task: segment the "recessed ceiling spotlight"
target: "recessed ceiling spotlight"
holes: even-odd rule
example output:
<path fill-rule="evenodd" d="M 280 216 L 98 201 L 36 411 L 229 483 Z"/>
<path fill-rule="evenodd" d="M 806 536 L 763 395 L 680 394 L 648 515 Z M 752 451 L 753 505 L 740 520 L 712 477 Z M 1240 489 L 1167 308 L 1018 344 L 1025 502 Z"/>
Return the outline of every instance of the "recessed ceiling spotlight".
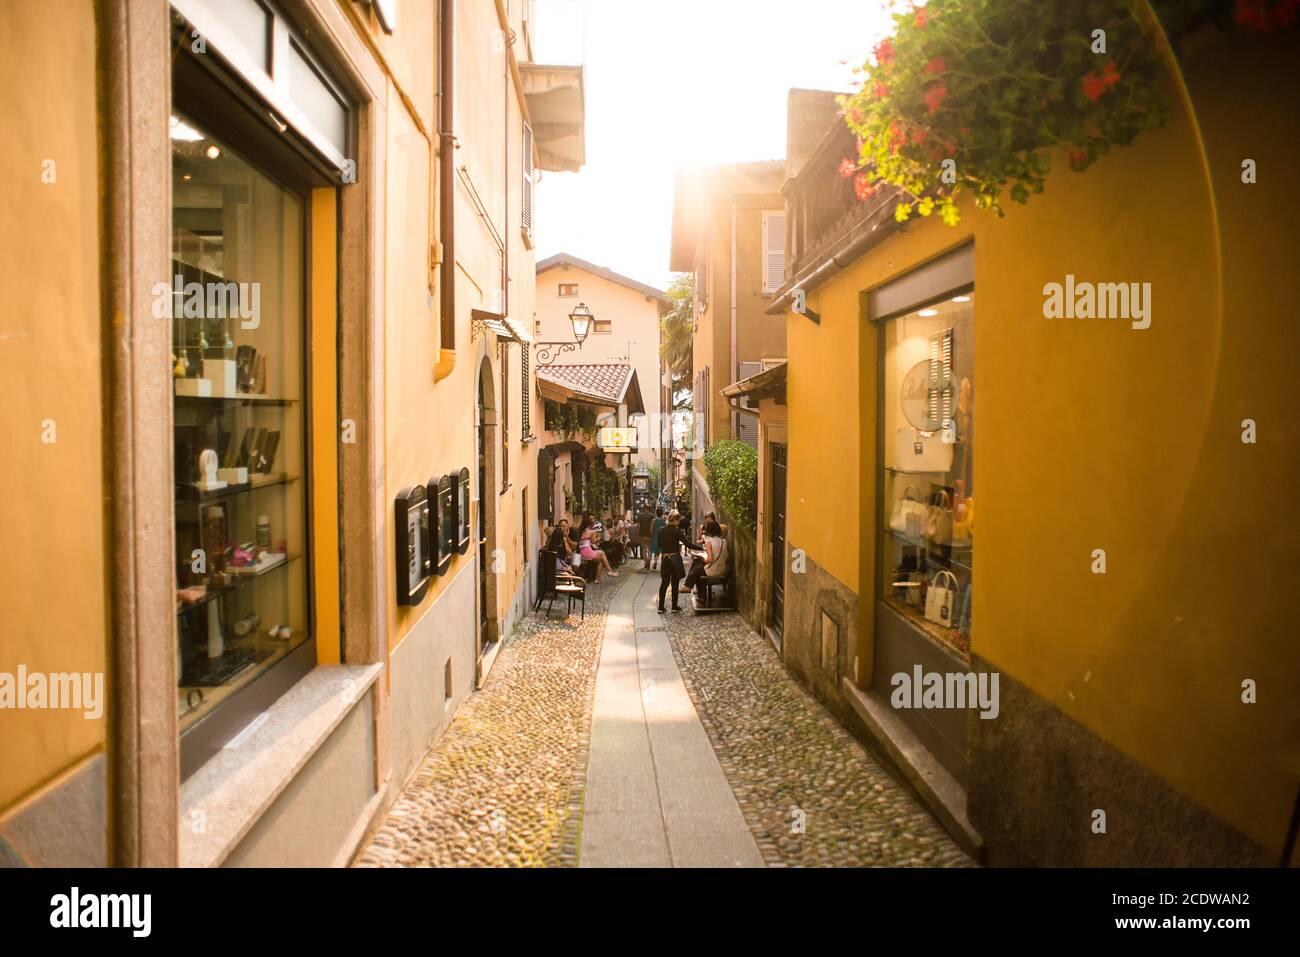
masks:
<path fill-rule="evenodd" d="M 203 135 L 174 116 L 169 119 L 169 134 L 171 139 L 191 142 L 204 140 Z"/>
<path fill-rule="evenodd" d="M 919 311 L 918 315 L 924 317 L 930 317 L 934 316 L 938 314 L 938 310 L 931 308 L 929 309 L 924 309 Z"/>
<path fill-rule="evenodd" d="M 953 298 L 952 302 L 960 303 L 969 302 L 971 297 L 967 295 L 961 295 Z"/>
<path fill-rule="evenodd" d="M 182 177 L 183 181 L 187 181 L 187 182 L 191 180 L 191 174 L 186 173 L 182 175 Z"/>
<path fill-rule="evenodd" d="M 221 154 L 220 149 L 215 144 L 209 146 L 205 151 L 205 155 L 210 159 L 216 160 Z"/>

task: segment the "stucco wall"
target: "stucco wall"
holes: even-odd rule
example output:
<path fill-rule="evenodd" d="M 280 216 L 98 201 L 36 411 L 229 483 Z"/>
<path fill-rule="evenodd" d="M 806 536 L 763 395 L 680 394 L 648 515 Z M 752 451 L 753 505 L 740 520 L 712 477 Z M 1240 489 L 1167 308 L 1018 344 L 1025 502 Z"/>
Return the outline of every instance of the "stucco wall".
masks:
<path fill-rule="evenodd" d="M 21 664 L 31 673 L 104 672 L 108 641 L 107 568 L 115 552 L 106 538 L 105 501 L 114 491 L 103 467 L 105 394 L 99 276 L 99 192 L 96 130 L 95 23 L 90 0 L 59 0 L 46 4 L 0 3 L 0 77 L 6 91 L 5 149 L 0 150 L 0 177 L 6 185 L 0 203 L 5 239 L 0 244 L 0 282 L 8 301 L 0 321 L 0 376 L 8 385 L 0 417 L 0 445 L 5 450 L 0 482 L 5 546 L 0 554 L 0 671 L 14 675 Z M 80 710 L 0 710 L 0 816 L 69 767 L 104 747 L 107 715 L 89 721 Z M 101 703 L 107 708 L 108 683 Z"/>
<path fill-rule="evenodd" d="M 1255 584 L 1287 569 L 1295 538 L 1277 510 L 1300 458 L 1290 399 L 1290 366 L 1300 344 L 1290 315 L 1294 294 L 1278 256 L 1300 240 L 1295 220 L 1277 212 L 1294 206 L 1298 187 L 1283 171 L 1296 148 L 1294 126 L 1275 122 L 1279 91 L 1290 89 L 1287 38 L 1233 35 L 1214 38 L 1187 53 L 1197 124 L 1183 105 L 1178 78 L 1171 73 L 1164 98 L 1172 107 L 1168 125 L 1109 155 L 1081 176 L 1058 167 L 1044 193 L 1000 220 L 968 209 L 956 229 L 925 220 L 890 238 L 809 299 L 824 318 L 820 329 L 790 316 L 791 476 L 791 537 L 842 580 L 855 581 L 853 558 L 821 530 L 843 509 L 862 523 L 857 560 L 864 618 L 859 643 L 861 661 L 871 662 L 870 602 L 875 535 L 875 424 L 866 413 L 860 422 L 858 507 L 825 499 L 826 450 L 848 404 L 834 400 L 842 377 L 812 370 L 853 348 L 859 294 L 972 237 L 976 256 L 976 496 L 979 500 L 972 650 L 1048 703 L 1275 854 L 1282 845 L 1295 796 L 1296 728 L 1300 683 L 1296 644 L 1287 637 L 1289 591 Z M 1045 319 L 1043 286 L 1069 274 L 1083 280 L 1152 283 L 1151 328 L 1134 331 L 1127 322 Z M 874 345 L 859 341 L 861 407 L 871 410 L 876 389 Z M 1241 183 L 1241 161 L 1248 156 L 1260 164 L 1259 184 Z M 1260 422 L 1259 443 L 1242 444 L 1242 419 Z M 1259 704 L 1242 704 L 1242 680 L 1260 682 Z M 1107 550 L 1107 574 L 1090 572 L 1095 547 Z M 1241 109 L 1251 102 L 1273 104 L 1268 111 Z"/>

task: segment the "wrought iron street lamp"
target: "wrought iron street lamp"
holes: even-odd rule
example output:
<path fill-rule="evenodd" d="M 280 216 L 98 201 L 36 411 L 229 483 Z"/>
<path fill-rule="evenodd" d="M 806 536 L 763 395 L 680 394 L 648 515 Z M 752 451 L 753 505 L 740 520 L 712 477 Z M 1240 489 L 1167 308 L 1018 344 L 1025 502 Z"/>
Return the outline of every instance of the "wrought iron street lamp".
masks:
<path fill-rule="evenodd" d="M 580 302 L 569 315 L 574 335 L 573 341 L 540 341 L 533 343 L 537 349 L 536 364 L 540 366 L 552 364 L 559 355 L 578 350 L 582 345 L 591 330 L 595 318 L 585 303 Z"/>

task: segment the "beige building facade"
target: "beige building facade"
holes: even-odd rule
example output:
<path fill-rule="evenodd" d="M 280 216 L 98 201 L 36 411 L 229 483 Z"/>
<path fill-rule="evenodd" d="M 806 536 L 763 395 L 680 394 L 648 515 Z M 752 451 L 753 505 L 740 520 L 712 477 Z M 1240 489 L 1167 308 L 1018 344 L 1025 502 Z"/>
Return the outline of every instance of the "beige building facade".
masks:
<path fill-rule="evenodd" d="M 735 438 L 757 445 L 757 418 L 736 411 L 720 393 L 723 388 L 785 358 L 785 325 L 765 312 L 773 293 L 780 287 L 784 273 L 785 213 L 781 192 L 785 163 L 778 160 L 685 170 L 678 175 L 675 191 L 669 268 L 695 275 L 693 370 L 693 426 L 688 454 L 695 514 L 712 510 L 702 461 L 704 451 L 720 440 Z"/>
<path fill-rule="evenodd" d="M 0 673 L 98 676 L 101 708 L 0 710 L 0 863 L 24 865 L 326 865 L 344 863 L 478 684 L 532 595 L 537 463 L 531 324 L 535 288 L 531 196 L 537 172 L 582 166 L 582 68 L 533 65 L 534 4 L 484 0 L 264 3 L 247 0 L 63 0 L 0 7 L 0 63 L 10 87 L 4 174 L 15 187 L 12 231 L 0 243 L 0 274 L 25 300 L 0 329 L 0 370 L 25 387 L 0 417 L 0 433 L 14 457 L 1 487 L 7 501 L 33 503 L 5 523 L 18 546 L 4 560 Z M 192 316 L 173 279 L 232 286 L 241 310 L 261 294 L 260 314 L 215 315 L 201 297 Z"/>
<path fill-rule="evenodd" d="M 542 342 L 564 342 L 573 338 L 570 314 L 579 303 L 584 303 L 594 316 L 590 332 L 576 353 L 556 357 L 560 363 L 625 364 L 635 369 L 644 401 L 644 411 L 633 415 L 628 424 L 638 428 L 638 445 L 631 462 L 648 465 L 660 462 L 663 449 L 671 443 L 670 427 L 664 416 L 660 343 L 660 319 L 669 302 L 661 290 L 563 252 L 546 258 L 537 263 L 535 337 Z"/>

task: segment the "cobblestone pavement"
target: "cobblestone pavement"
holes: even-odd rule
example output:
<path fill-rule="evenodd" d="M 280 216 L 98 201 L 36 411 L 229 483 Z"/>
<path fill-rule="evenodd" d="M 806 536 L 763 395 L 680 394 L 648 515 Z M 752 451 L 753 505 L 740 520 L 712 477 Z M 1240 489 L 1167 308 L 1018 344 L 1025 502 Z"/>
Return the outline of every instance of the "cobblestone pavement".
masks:
<path fill-rule="evenodd" d="M 483 689 L 472 695 L 422 762 L 366 849 L 356 858 L 356 866 L 576 866 L 595 676 L 610 597 L 629 576 L 623 575 L 588 589 L 585 622 L 579 624 L 577 608 L 567 621 L 559 617 L 559 602 L 551 619 L 529 613 L 503 647 Z"/>
<path fill-rule="evenodd" d="M 626 568 L 623 575 L 589 590 L 585 622 L 527 615 L 502 650 L 484 689 L 473 695 L 424 759 L 366 848 L 357 855 L 356 866 L 577 866 L 588 761 L 595 676 L 611 597 L 623 583 L 636 590 L 642 573 Z M 972 863 L 925 810 L 787 672 L 770 645 L 735 615 L 696 616 L 688 612 L 663 618 L 683 680 L 765 862 L 770 866 L 968 866 Z"/>
<path fill-rule="evenodd" d="M 665 616 L 670 641 L 688 691 L 749 826 L 768 866 L 974 866 L 969 857 L 954 843 L 926 809 L 895 781 L 835 719 L 789 675 L 769 641 L 755 634 L 738 614 L 697 615 L 687 613 Z"/>

